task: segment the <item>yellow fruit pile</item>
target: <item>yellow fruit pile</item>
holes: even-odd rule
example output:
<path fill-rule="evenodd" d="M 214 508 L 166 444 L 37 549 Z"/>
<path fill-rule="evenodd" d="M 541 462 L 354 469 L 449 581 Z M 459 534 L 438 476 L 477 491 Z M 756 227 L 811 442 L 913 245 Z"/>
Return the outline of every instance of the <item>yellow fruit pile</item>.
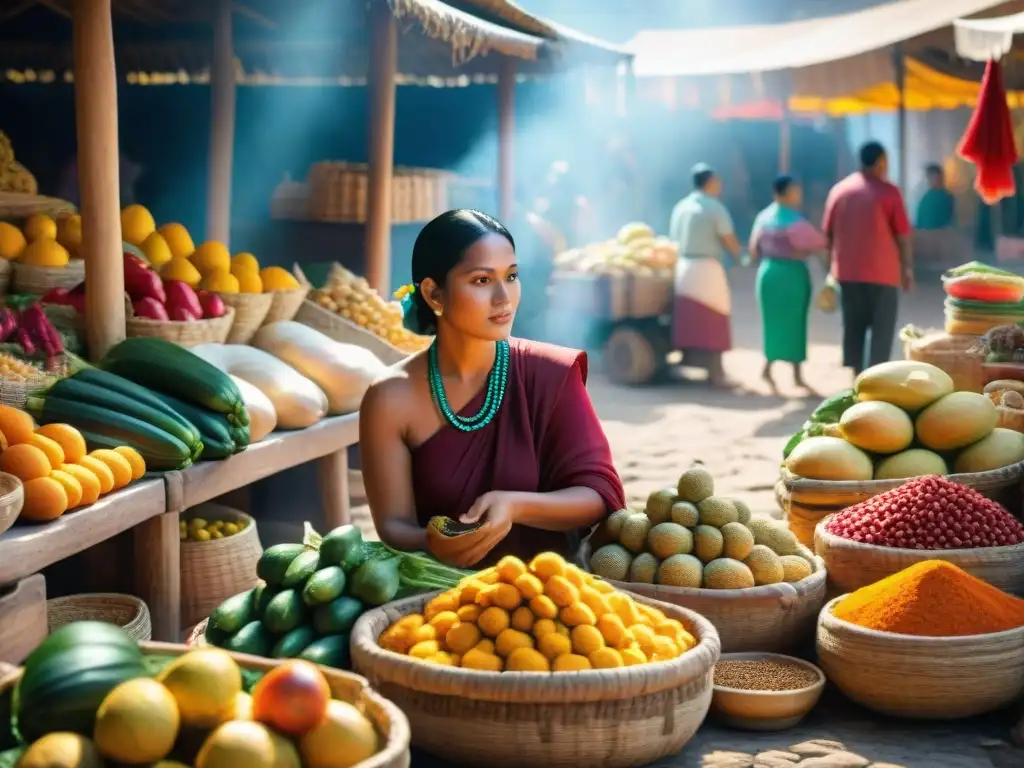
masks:
<path fill-rule="evenodd" d="M 423 613 L 404 616 L 389 627 L 379 638 L 380 647 L 430 663 L 488 671 L 560 672 L 614 668 L 670 660 L 693 648 L 697 641 L 678 620 L 668 618 L 659 610 L 641 603 L 549 552 L 536 556 L 528 566 L 516 557 L 506 556 L 496 565 L 465 579 L 459 586 L 428 601 Z"/>
<path fill-rule="evenodd" d="M 332 268 L 325 286 L 313 292 L 311 297 L 318 305 L 347 319 L 359 326 L 385 340 L 404 352 L 413 353 L 426 348 L 431 342 L 431 338 L 414 334 L 403 326 L 403 311 L 398 301 L 386 301 L 370 287 L 365 278 L 356 275 L 336 263 Z"/>
<path fill-rule="evenodd" d="M 0 470 L 15 476 L 23 482 L 24 504 L 20 516 L 23 520 L 40 523 L 55 520 L 68 511 L 96 502 L 101 496 L 124 487 L 143 476 L 146 470 L 142 456 L 130 446 L 119 446 L 112 450 L 100 449 L 87 453 L 86 441 L 78 430 L 67 424 L 48 424 L 37 428 L 29 413 L 0 404 Z"/>
<path fill-rule="evenodd" d="M 206 541 L 222 539 L 236 534 L 248 526 L 248 523 L 239 523 L 221 520 L 213 521 L 208 521 L 202 518 L 197 517 L 187 521 L 181 519 L 179 526 L 180 540 Z"/>
<path fill-rule="evenodd" d="M 12 145 L 8 137 L 0 130 L 0 191 L 11 192 L 34 195 L 38 193 L 38 186 L 36 178 L 20 163 L 16 161 Z"/>
<path fill-rule="evenodd" d="M 64 268 L 72 257 L 78 257 L 78 250 L 81 244 L 81 218 L 76 214 L 64 214 L 56 220 L 45 214 L 39 213 L 28 217 L 24 222 L 21 229 L 8 222 L 0 222 L 0 258 L 40 267 Z"/>
<path fill-rule="evenodd" d="M 200 649 L 179 656 L 155 677 L 136 678 L 119 684 L 106 695 L 97 711 L 91 739 L 69 732 L 50 732 L 29 745 L 17 764 L 25 768 L 65 767 L 96 768 L 105 764 L 175 768 L 189 765 L 198 768 L 350 768 L 377 753 L 380 739 L 371 722 L 354 704 L 332 698 L 327 680 L 313 664 L 290 661 L 268 672 L 254 687 L 251 695 L 244 692 L 242 671 L 228 653 L 215 649 Z"/>

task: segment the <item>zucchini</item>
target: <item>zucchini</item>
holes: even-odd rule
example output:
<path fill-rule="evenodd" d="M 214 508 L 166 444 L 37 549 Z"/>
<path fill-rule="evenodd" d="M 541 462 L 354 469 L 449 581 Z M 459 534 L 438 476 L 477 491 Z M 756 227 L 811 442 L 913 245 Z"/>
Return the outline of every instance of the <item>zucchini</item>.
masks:
<path fill-rule="evenodd" d="M 236 445 L 233 441 L 223 442 L 217 441 L 207 437 L 204 438 L 202 457 L 205 460 L 219 460 L 228 458 L 239 451 Z"/>
<path fill-rule="evenodd" d="M 204 452 L 204 445 L 201 441 L 191 450 L 189 458 L 183 462 L 179 450 L 161 450 L 152 443 L 147 442 L 143 444 L 128 437 L 112 437 L 85 430 L 79 429 L 90 450 L 101 449 L 115 449 L 119 446 L 126 445 L 136 450 L 143 458 L 146 464 L 147 472 L 163 472 L 184 469 L 196 462 Z"/>
<path fill-rule="evenodd" d="M 95 405 L 75 402 L 52 396 L 41 398 L 29 398 L 28 408 L 40 423 L 67 423 L 80 430 L 88 443 L 91 437 L 96 444 L 105 440 L 134 447 L 142 455 L 148 466 L 153 462 L 152 469 L 160 465 L 173 469 L 180 469 L 191 464 L 193 451 L 181 441 L 157 427 L 128 415 Z"/>
<path fill-rule="evenodd" d="M 159 338 L 127 338 L 112 348 L 99 364 L 101 368 L 157 392 L 173 396 L 185 401 L 198 404 L 218 413 L 225 414 L 232 423 L 248 426 L 249 418 L 239 389 L 227 374 L 181 346 Z"/>
<path fill-rule="evenodd" d="M 226 444 L 234 442 L 231 431 L 231 426 L 223 415 L 181 400 L 169 395 L 157 393 L 157 397 L 170 407 L 178 411 L 196 427 L 202 437 L 204 444 L 208 447 L 210 442 L 217 442 Z"/>
<path fill-rule="evenodd" d="M 49 391 L 48 395 L 75 402 L 107 408 L 138 419 L 157 427 L 178 439 L 191 448 L 201 440 L 199 430 L 181 415 L 169 416 L 163 408 L 157 409 L 130 396 L 123 395 L 113 390 L 100 387 L 80 380 L 76 377 L 59 380 Z"/>

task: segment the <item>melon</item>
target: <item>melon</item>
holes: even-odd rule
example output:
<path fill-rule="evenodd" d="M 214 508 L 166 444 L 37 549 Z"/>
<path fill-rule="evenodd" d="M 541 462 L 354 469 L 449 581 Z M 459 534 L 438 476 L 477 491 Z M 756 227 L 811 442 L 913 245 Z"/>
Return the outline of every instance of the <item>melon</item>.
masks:
<path fill-rule="evenodd" d="M 799 443 L 784 463 L 787 469 L 793 474 L 803 478 L 833 481 L 863 481 L 872 479 L 873 469 L 871 460 L 865 452 L 843 439 L 835 437 L 820 436 L 808 438 Z"/>
<path fill-rule="evenodd" d="M 898 453 L 909 447 L 914 438 L 914 425 L 907 413 L 894 405 L 881 401 L 868 401 L 855 404 L 846 410 L 840 418 L 839 426 L 842 436 L 849 442 L 866 451 L 884 454 Z"/>
<path fill-rule="evenodd" d="M 971 392 L 954 392 L 943 397 L 923 410 L 915 419 L 915 429 L 918 440 L 924 447 L 940 452 L 960 449 L 977 442 L 991 433 L 998 423 L 998 411 L 990 398 L 983 394 Z"/>
<path fill-rule="evenodd" d="M 884 363 L 868 368 L 856 378 L 854 386 L 859 401 L 881 401 L 889 403 L 911 412 L 916 412 L 954 391 L 954 383 L 948 374 L 934 365 L 915 361 L 903 360 Z"/>
<path fill-rule="evenodd" d="M 878 464 L 873 477 L 877 480 L 890 480 L 911 478 L 929 475 L 943 475 L 948 474 L 948 468 L 943 458 L 932 451 L 916 448 L 903 451 L 887 457 Z"/>
<path fill-rule="evenodd" d="M 1024 435 L 1014 430 L 996 427 L 990 434 L 962 451 L 955 460 L 954 467 L 956 473 L 974 473 L 1000 469 L 1024 460 Z"/>

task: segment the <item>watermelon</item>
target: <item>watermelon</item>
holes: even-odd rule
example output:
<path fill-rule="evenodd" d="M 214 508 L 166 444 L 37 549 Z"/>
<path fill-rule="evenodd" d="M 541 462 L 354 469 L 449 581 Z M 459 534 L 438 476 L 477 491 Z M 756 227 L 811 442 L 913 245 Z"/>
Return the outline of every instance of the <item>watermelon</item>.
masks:
<path fill-rule="evenodd" d="M 1016 303 L 1024 299 L 1024 278 L 1016 276 L 977 272 L 944 280 L 944 289 L 948 296 L 959 299 L 985 302 L 1008 303 Z"/>

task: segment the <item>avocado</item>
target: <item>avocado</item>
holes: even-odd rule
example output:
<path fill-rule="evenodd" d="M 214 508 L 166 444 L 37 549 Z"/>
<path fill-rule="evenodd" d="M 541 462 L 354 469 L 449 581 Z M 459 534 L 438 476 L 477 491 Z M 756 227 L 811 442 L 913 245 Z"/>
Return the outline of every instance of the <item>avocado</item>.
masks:
<path fill-rule="evenodd" d="M 346 669 L 350 667 L 349 656 L 349 635 L 333 635 L 320 638 L 310 644 L 299 654 L 298 658 L 325 666 L 342 669 Z"/>
<path fill-rule="evenodd" d="M 346 577 L 342 568 L 338 566 L 330 566 L 316 571 L 307 581 L 302 593 L 303 599 L 306 604 L 312 606 L 327 604 L 342 594 L 346 584 Z"/>
<path fill-rule="evenodd" d="M 287 569 L 281 584 L 285 588 L 297 587 L 305 583 L 308 578 L 316 571 L 319 563 L 320 555 L 316 550 L 306 550 L 297 556 L 291 563 Z"/>
<path fill-rule="evenodd" d="M 208 622 L 204 634 L 204 638 L 209 645 L 223 648 L 231 637 L 231 633 L 229 633 L 214 627 L 212 623 Z"/>
<path fill-rule="evenodd" d="M 236 632 L 255 618 L 255 600 L 256 590 L 254 589 L 230 597 L 224 601 L 211 613 L 208 628 L 230 635 Z"/>
<path fill-rule="evenodd" d="M 312 642 L 316 639 L 316 633 L 313 628 L 307 625 L 301 625 L 282 636 L 274 646 L 271 653 L 274 658 L 294 658 Z"/>
<path fill-rule="evenodd" d="M 382 560 L 370 560 L 359 566 L 352 579 L 349 591 L 352 596 L 369 605 L 378 606 L 393 600 L 398 592 L 400 585 L 400 558 L 395 557 Z"/>
<path fill-rule="evenodd" d="M 353 525 L 345 525 L 332 530 L 322 538 L 319 551 L 322 565 L 336 565 L 344 567 L 347 571 L 359 564 L 355 561 L 358 556 L 361 562 L 362 538 L 361 531 Z M 347 565 L 355 562 L 354 566 Z"/>
<path fill-rule="evenodd" d="M 319 606 L 314 612 L 313 625 L 317 633 L 326 636 L 336 634 L 349 634 L 358 617 L 365 611 L 364 605 L 354 598 L 347 596 L 341 596 L 326 605 Z"/>
<path fill-rule="evenodd" d="M 262 584 L 254 589 L 254 618 L 262 618 L 266 611 L 266 609 L 272 599 L 282 590 L 278 587 L 272 587 L 265 584 Z"/>
<path fill-rule="evenodd" d="M 299 593 L 294 590 L 288 589 L 280 592 L 271 599 L 264 614 L 262 621 L 267 630 L 273 634 L 278 635 L 285 634 L 300 625 L 306 617 L 307 609 Z"/>
<path fill-rule="evenodd" d="M 287 571 L 293 560 L 306 551 L 302 544 L 279 544 L 266 549 L 259 559 L 256 570 L 257 576 L 271 586 L 280 586 L 284 579 Z"/>
<path fill-rule="evenodd" d="M 227 650 L 265 657 L 269 655 L 274 640 L 271 635 L 261 622 L 257 620 L 245 625 L 224 644 Z"/>

